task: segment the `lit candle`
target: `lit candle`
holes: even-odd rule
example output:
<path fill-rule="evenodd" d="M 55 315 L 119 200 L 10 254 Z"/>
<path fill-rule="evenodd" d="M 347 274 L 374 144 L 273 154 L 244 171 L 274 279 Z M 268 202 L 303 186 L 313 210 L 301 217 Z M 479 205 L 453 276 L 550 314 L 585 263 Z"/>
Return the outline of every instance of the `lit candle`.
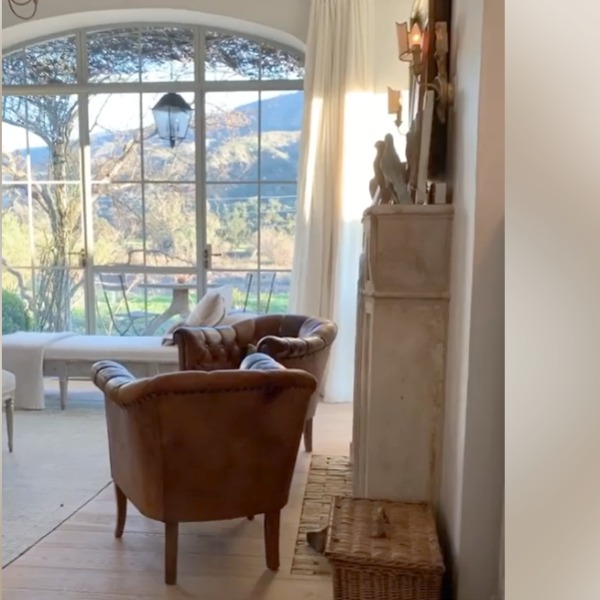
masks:
<path fill-rule="evenodd" d="M 412 27 L 410 33 L 410 45 L 411 49 L 417 46 L 421 48 L 423 37 L 419 24 L 415 22 Z"/>

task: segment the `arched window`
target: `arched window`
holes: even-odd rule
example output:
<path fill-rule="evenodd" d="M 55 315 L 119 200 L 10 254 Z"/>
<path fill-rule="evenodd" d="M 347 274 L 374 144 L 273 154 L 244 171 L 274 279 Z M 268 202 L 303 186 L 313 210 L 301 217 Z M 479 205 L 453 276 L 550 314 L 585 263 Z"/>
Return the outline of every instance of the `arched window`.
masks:
<path fill-rule="evenodd" d="M 232 309 L 262 312 L 286 311 L 295 225 L 297 165 L 302 115 L 303 58 L 298 52 L 264 40 L 203 27 L 160 26 L 156 24 L 80 31 L 10 51 L 3 56 L 2 91 L 3 196 L 2 223 L 3 288 L 20 297 L 32 315 L 33 329 L 40 331 L 67 330 L 94 333 L 159 334 L 186 315 L 186 311 L 207 288 L 225 285 L 232 290 Z M 177 93 L 194 109 L 186 138 L 174 147 L 158 137 L 151 109 L 165 93 Z"/>

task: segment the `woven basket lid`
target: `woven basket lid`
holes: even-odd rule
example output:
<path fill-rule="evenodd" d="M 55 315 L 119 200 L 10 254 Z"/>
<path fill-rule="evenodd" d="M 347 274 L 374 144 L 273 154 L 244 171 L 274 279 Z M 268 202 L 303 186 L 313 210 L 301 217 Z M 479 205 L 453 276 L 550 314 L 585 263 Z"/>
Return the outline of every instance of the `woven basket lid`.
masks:
<path fill-rule="evenodd" d="M 434 516 L 430 506 L 425 503 L 406 503 L 336 496 L 333 498 L 325 554 L 330 560 L 388 568 L 408 572 L 438 574 L 445 572 L 443 559 L 438 539 Z"/>

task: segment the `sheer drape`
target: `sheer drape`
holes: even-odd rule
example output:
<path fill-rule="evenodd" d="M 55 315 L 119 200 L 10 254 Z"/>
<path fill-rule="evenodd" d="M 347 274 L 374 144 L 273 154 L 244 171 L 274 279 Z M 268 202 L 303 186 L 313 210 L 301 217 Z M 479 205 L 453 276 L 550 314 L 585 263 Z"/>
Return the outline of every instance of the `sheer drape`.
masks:
<path fill-rule="evenodd" d="M 298 214 L 290 307 L 291 311 L 333 319 L 339 326 L 339 333 L 331 354 L 329 371 L 324 390 L 326 402 L 352 401 L 358 263 L 361 247 L 361 214 L 370 202 L 368 183 L 372 173 L 374 135 L 371 124 L 374 113 L 373 0 L 313 0 L 306 56 L 304 128 L 298 195 Z"/>

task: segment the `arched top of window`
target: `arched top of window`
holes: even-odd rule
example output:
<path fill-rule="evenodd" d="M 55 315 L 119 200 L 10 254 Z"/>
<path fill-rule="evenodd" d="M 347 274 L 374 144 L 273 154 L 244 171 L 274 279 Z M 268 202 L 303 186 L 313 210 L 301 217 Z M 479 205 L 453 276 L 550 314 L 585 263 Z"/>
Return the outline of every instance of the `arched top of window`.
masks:
<path fill-rule="evenodd" d="M 304 78 L 303 58 L 298 51 L 283 47 L 269 41 L 210 28 L 177 26 L 160 26 L 150 25 L 126 26 L 87 30 L 33 43 L 3 55 L 2 86 L 131 82 L 192 81 L 199 79 L 210 81 L 241 81 L 296 80 Z"/>

